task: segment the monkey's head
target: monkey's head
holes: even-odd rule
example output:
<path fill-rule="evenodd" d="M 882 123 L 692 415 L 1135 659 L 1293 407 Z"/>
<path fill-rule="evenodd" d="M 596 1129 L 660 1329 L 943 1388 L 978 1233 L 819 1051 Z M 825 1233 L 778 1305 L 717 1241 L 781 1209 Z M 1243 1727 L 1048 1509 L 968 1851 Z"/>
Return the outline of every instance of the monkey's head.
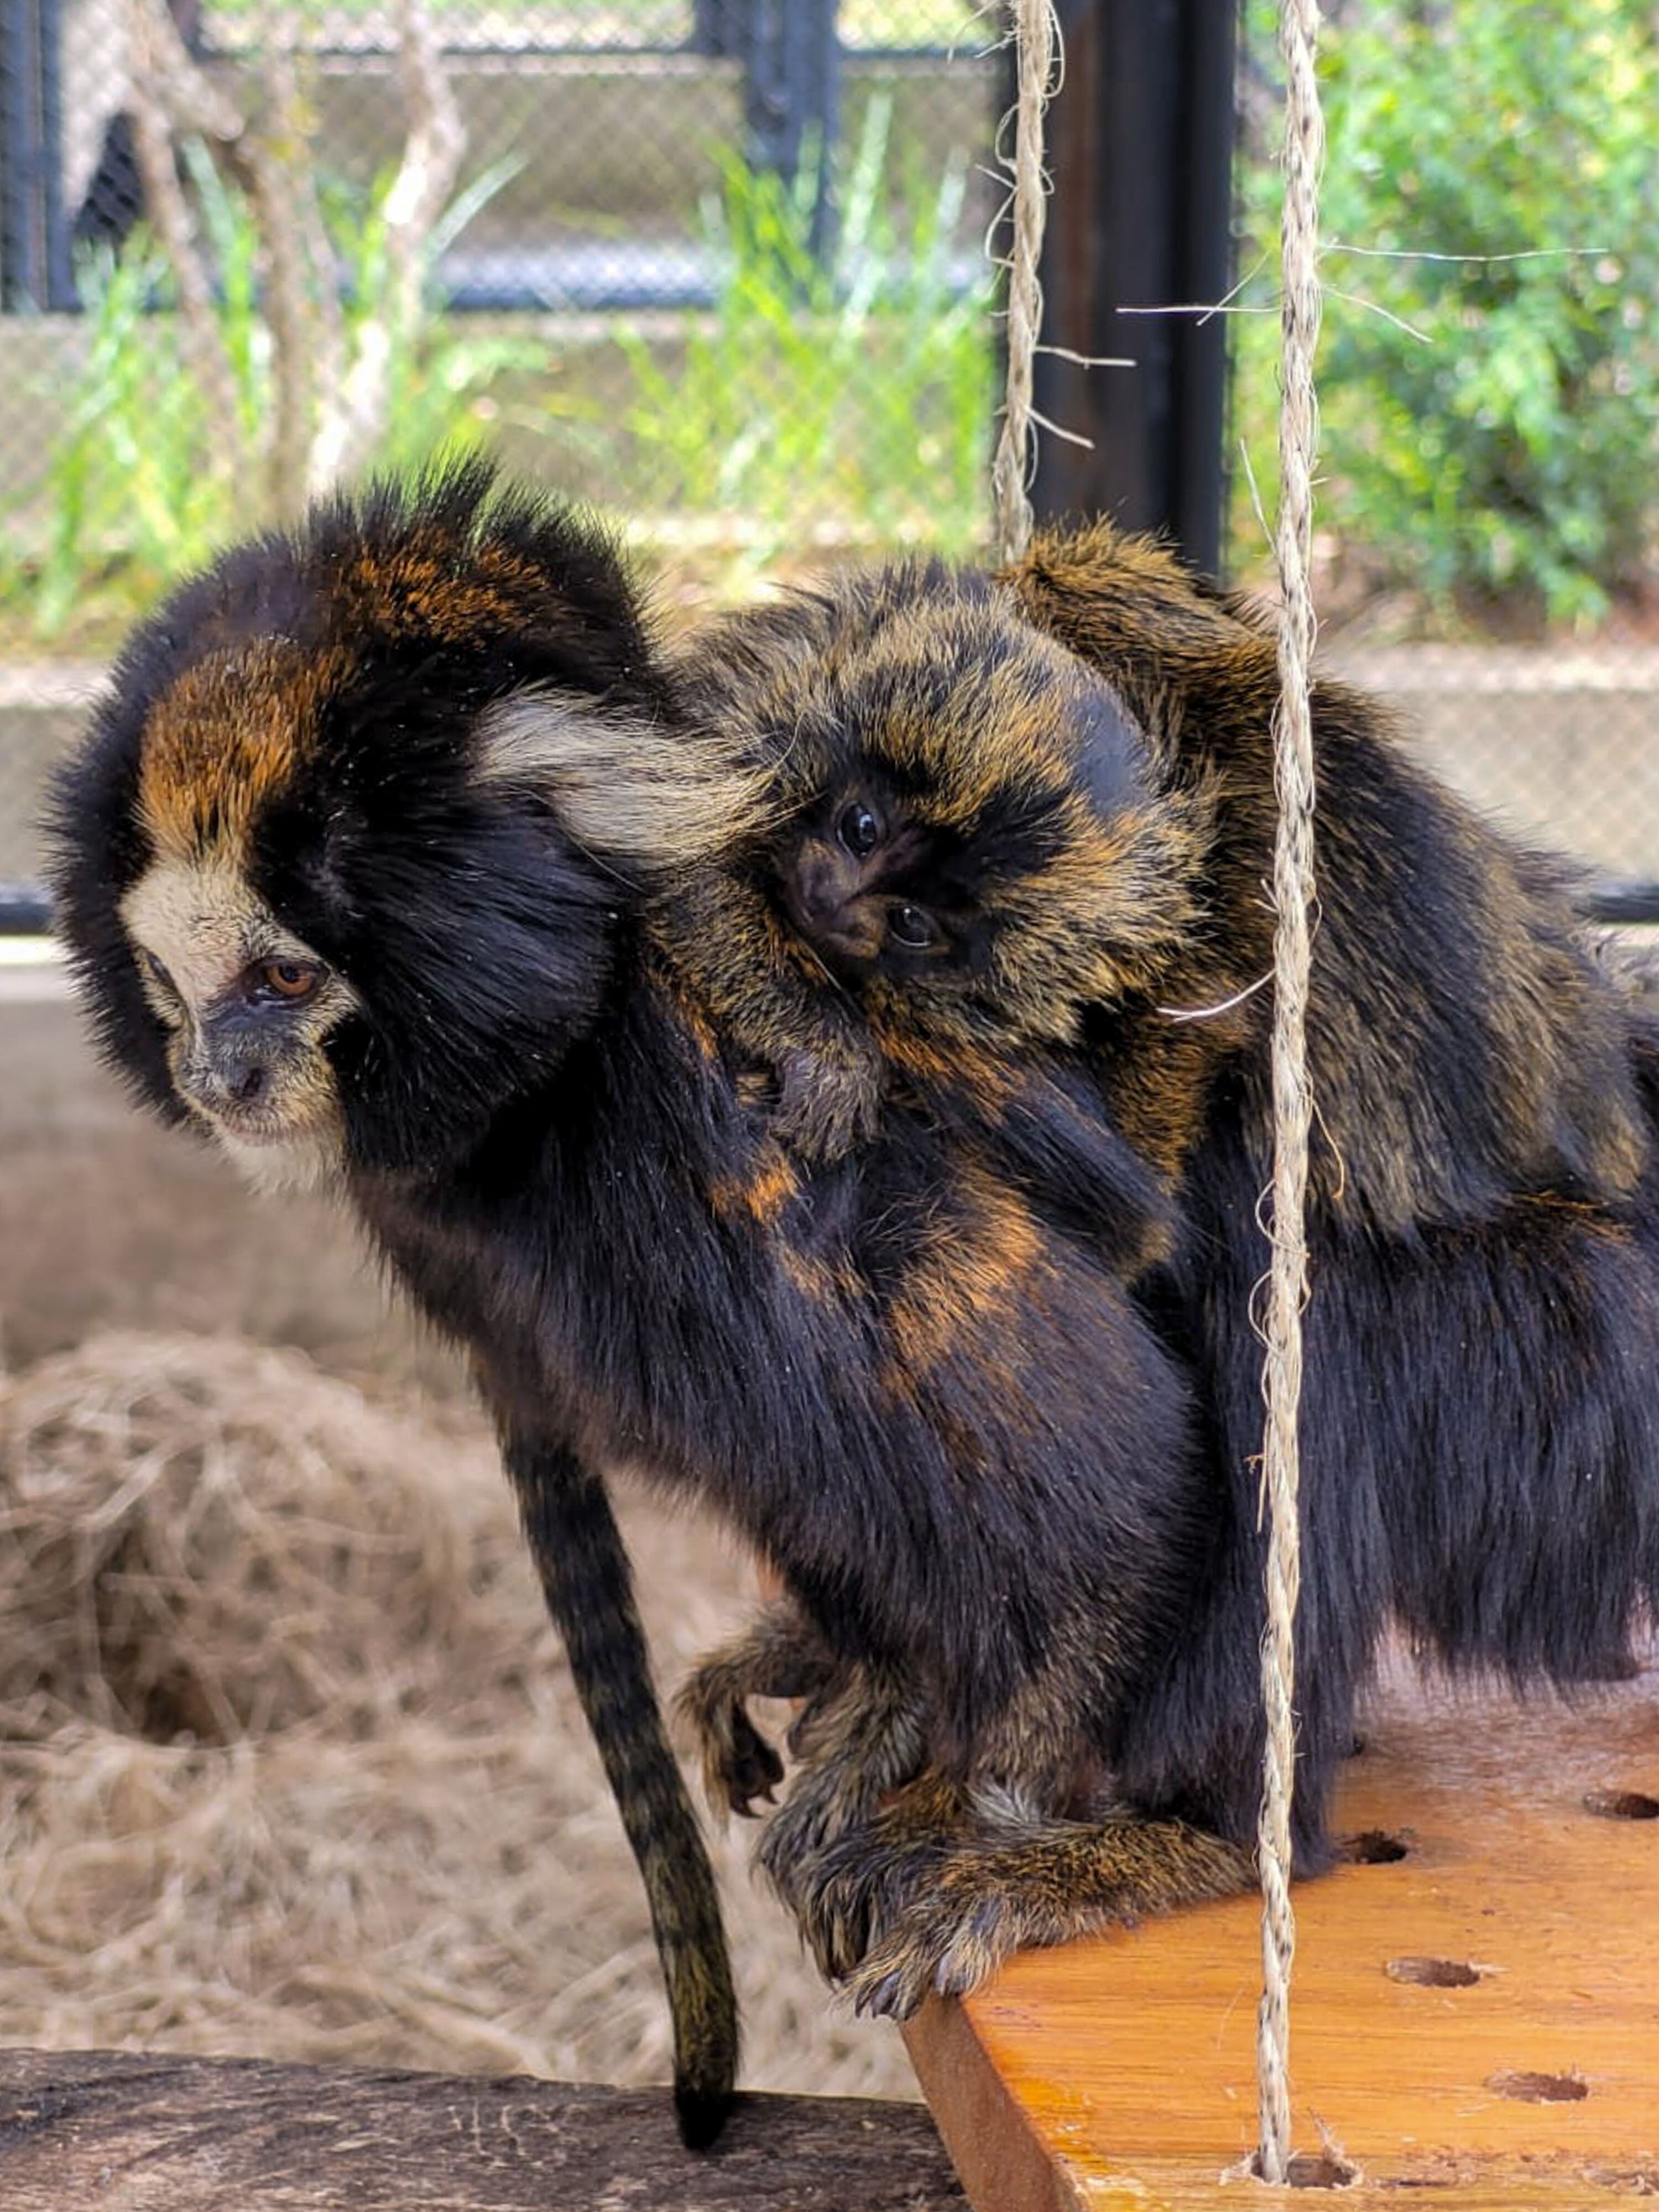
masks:
<path fill-rule="evenodd" d="M 546 1078 L 594 1012 L 609 970 L 630 856 L 697 836 L 705 791 L 673 733 L 670 700 L 617 551 L 595 527 L 544 501 L 495 492 L 489 471 L 477 465 L 319 507 L 300 532 L 246 544 L 178 591 L 128 643 L 89 738 L 58 780 L 52 810 L 55 908 L 106 1054 L 163 1114 L 205 1124 L 257 1182 L 309 1180 L 335 1166 L 428 1167 L 461 1152 L 505 1099 Z"/>
<path fill-rule="evenodd" d="M 1107 684 L 1077 656 L 1028 623 L 1007 592 L 981 575 L 910 562 L 832 586 L 732 626 L 739 679 L 723 696 L 717 674 L 712 712 L 742 718 L 747 752 L 766 764 L 771 825 L 745 859 L 797 936 L 838 980 L 950 1023 L 979 1001 L 1030 1036 L 1070 1036 L 1083 1004 L 1109 999 L 1138 982 L 1190 923 L 1190 836 L 1185 802 L 1158 791 L 1145 736 Z"/>

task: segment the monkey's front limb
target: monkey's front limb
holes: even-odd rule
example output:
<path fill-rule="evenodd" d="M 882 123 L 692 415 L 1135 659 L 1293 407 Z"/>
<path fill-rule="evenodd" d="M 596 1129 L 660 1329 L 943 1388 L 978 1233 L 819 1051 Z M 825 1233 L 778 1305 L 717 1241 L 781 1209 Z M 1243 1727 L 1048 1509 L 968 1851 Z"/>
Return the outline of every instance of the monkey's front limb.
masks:
<path fill-rule="evenodd" d="M 932 1778 L 903 1794 L 867 1828 L 846 1834 L 812 1869 L 813 1893 L 803 1909 L 803 1923 L 866 1938 L 851 1965 L 840 1947 L 829 1970 L 847 1982 L 859 2010 L 902 2020 L 911 2015 L 929 1993 L 962 1994 L 975 1987 L 1018 1949 L 1044 1947 L 1251 1887 L 1255 1874 L 1249 1852 L 1182 1822 L 1146 1820 L 1130 1811 L 1092 1822 L 1025 1819 L 1004 1799 L 967 1796 Z"/>
<path fill-rule="evenodd" d="M 785 1899 L 792 1898 L 798 1871 L 847 1829 L 867 1820 L 888 1793 L 915 1775 L 925 1762 L 928 1702 L 909 1675 L 889 1662 L 851 1662 L 836 1652 L 795 1603 L 786 1597 L 766 1607 L 742 1632 L 701 1661 L 678 1696 L 678 1711 L 696 1733 L 709 1802 L 747 1815 L 771 1796 L 785 1770 L 776 1750 L 759 1732 L 745 1709 L 749 1698 L 765 1697 L 805 1701 L 786 1740 L 800 1765 L 786 1803 L 769 1827 L 757 1856 Z"/>
<path fill-rule="evenodd" d="M 775 1748 L 761 1735 L 744 1708 L 749 1697 L 763 1696 L 808 1700 L 788 1733 L 788 1747 L 801 1762 L 784 1804 L 770 1822 L 757 1852 L 757 1862 L 795 1916 L 824 1973 L 836 1978 L 850 1972 L 870 1941 L 874 1899 L 855 1882 L 842 1890 L 821 1885 L 817 1873 L 829 1849 L 848 1833 L 865 1831 L 890 1793 L 913 1781 L 926 1761 L 929 1705 L 911 1678 L 892 1664 L 844 1661 L 791 1600 L 782 1599 L 764 1608 L 746 1628 L 699 1663 L 676 1702 L 697 1736 L 708 1802 L 747 1814 L 771 1794 L 785 1771 Z"/>
<path fill-rule="evenodd" d="M 747 1818 L 757 1811 L 757 1801 L 771 1802 L 785 1768 L 776 1750 L 758 1730 L 745 1709 L 750 1698 L 817 1698 L 847 1680 L 848 1668 L 793 1601 L 782 1598 L 765 1607 L 742 1631 L 700 1660 L 676 1698 L 676 1711 L 696 1735 L 707 1799 L 719 1814 L 728 1808 Z"/>

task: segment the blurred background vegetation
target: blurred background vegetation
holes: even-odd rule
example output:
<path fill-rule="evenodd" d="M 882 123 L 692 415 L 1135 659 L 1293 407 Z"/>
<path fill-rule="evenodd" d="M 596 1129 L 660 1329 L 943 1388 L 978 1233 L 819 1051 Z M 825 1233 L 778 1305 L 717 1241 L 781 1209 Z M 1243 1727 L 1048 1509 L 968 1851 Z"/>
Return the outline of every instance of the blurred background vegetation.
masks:
<path fill-rule="evenodd" d="M 1344 7 L 1329 30 L 1324 72 L 1328 151 L 1322 200 L 1328 301 L 1320 376 L 1328 482 L 1320 507 L 1353 594 L 1380 587 L 1410 592 L 1436 624 L 1593 623 L 1651 581 L 1659 433 L 1659 67 L 1654 9 L 1633 0 L 1469 0 L 1455 6 L 1379 4 Z M 1275 256 L 1278 178 L 1269 157 L 1267 100 L 1258 99 L 1240 166 L 1242 300 L 1259 300 Z M 1271 478 L 1278 330 L 1273 314 L 1239 317 L 1234 380 L 1238 429 L 1262 477 Z M 1249 46 L 1254 68 L 1271 52 L 1273 8 L 1253 3 Z M 1234 516 L 1241 551 L 1254 526 L 1247 510 Z"/>
<path fill-rule="evenodd" d="M 402 468 L 441 447 L 491 441 L 518 465 L 623 513 L 641 538 L 735 590 L 777 562 L 919 541 L 963 554 L 984 544 L 998 329 L 984 236 L 999 191 L 986 173 L 1000 99 L 994 13 L 962 0 L 844 0 L 837 26 L 848 57 L 838 138 L 770 165 L 748 155 L 737 64 L 697 50 L 698 11 L 659 0 L 433 0 L 428 18 L 454 125 L 453 180 L 414 238 L 395 230 L 421 115 L 393 67 L 409 9 L 368 0 L 70 0 L 63 18 L 68 107 L 84 148 L 62 204 L 73 227 L 73 313 L 39 313 L 13 290 L 0 324 L 0 651 L 99 653 L 168 580 L 252 522 L 282 519 L 337 459 Z M 1648 0 L 1346 1 L 1327 27 L 1322 556 L 1335 611 L 1381 602 L 1397 629 L 1455 635 L 1639 619 L 1654 580 L 1659 58 Z M 1247 0 L 1242 40 L 1231 543 L 1237 573 L 1260 570 L 1273 477 L 1278 90 L 1272 0 Z M 133 113 L 146 12 L 170 22 L 204 83 L 240 106 L 247 135 L 228 152 L 173 92 L 154 103 L 169 139 L 212 332 L 179 312 L 182 264 L 130 155 L 124 217 L 87 151 Z M 281 320 L 296 297 L 328 337 L 296 398 Z M 270 208 L 309 208 L 310 259 L 284 295 Z M 374 406 L 331 427 L 326 375 L 357 376 L 373 353 Z"/>

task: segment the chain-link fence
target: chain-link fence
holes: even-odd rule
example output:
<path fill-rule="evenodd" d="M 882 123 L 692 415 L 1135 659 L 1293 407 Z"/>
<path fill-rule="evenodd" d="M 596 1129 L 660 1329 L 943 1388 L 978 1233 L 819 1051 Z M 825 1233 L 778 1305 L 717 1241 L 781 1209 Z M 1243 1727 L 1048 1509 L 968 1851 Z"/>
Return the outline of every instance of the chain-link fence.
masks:
<path fill-rule="evenodd" d="M 371 464 L 400 467 L 468 439 L 625 519 L 677 585 L 735 592 L 777 571 L 915 542 L 965 555 L 983 546 L 998 335 L 984 237 L 1000 197 L 991 155 L 1006 81 L 997 8 L 949 0 L 0 0 L 0 884 L 29 879 L 41 768 L 74 726 L 116 640 L 167 583 L 224 540 Z M 1456 10 L 1335 0 L 1332 27 L 1324 599 L 1334 653 L 1403 705 L 1435 762 L 1481 801 L 1609 874 L 1659 878 L 1659 621 L 1648 598 L 1659 398 L 1650 303 L 1659 282 L 1659 113 L 1651 13 L 1635 0 L 1486 1 Z M 1267 0 L 1246 0 L 1240 52 L 1239 308 L 1271 305 L 1275 87 Z M 1233 566 L 1260 572 L 1255 484 L 1271 500 L 1272 314 L 1235 317 Z M 1121 0 L 1072 0 L 1059 11 L 1075 57 L 1097 35 L 1131 69 L 1148 12 Z M 1069 156 L 1057 252 L 1073 252 L 1095 222 L 1090 160 Z M 1131 316 L 1095 335 L 1102 355 L 1146 354 L 1150 324 Z"/>
<path fill-rule="evenodd" d="M 31 872 L 31 806 L 40 773 L 125 625 L 174 576 L 234 533 L 369 465 L 406 466 L 456 443 L 485 440 L 511 469 L 603 504 L 690 574 L 726 587 L 761 567 L 920 540 L 965 552 L 982 540 L 994 346 L 983 238 L 996 194 L 988 173 L 1001 64 L 972 0 L 3 0 L 0 63 L 7 89 L 0 154 L 0 882 Z"/>

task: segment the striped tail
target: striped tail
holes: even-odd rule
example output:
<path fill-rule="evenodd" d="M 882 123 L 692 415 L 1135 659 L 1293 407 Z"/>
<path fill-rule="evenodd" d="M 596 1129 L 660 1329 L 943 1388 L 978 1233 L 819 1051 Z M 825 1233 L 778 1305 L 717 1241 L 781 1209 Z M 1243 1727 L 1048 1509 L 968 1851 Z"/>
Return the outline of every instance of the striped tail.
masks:
<path fill-rule="evenodd" d="M 730 2104 L 739 2045 L 737 2008 L 714 1876 L 678 1767 L 666 1741 L 633 1595 L 629 1562 L 604 1483 L 564 1449 L 508 1434 L 503 1451 L 550 1614 L 562 1638 L 576 1688 L 641 1875 L 668 1995 L 675 2046 L 674 2092 L 679 2132 L 689 2148 L 708 2146 L 721 2130 Z"/>

